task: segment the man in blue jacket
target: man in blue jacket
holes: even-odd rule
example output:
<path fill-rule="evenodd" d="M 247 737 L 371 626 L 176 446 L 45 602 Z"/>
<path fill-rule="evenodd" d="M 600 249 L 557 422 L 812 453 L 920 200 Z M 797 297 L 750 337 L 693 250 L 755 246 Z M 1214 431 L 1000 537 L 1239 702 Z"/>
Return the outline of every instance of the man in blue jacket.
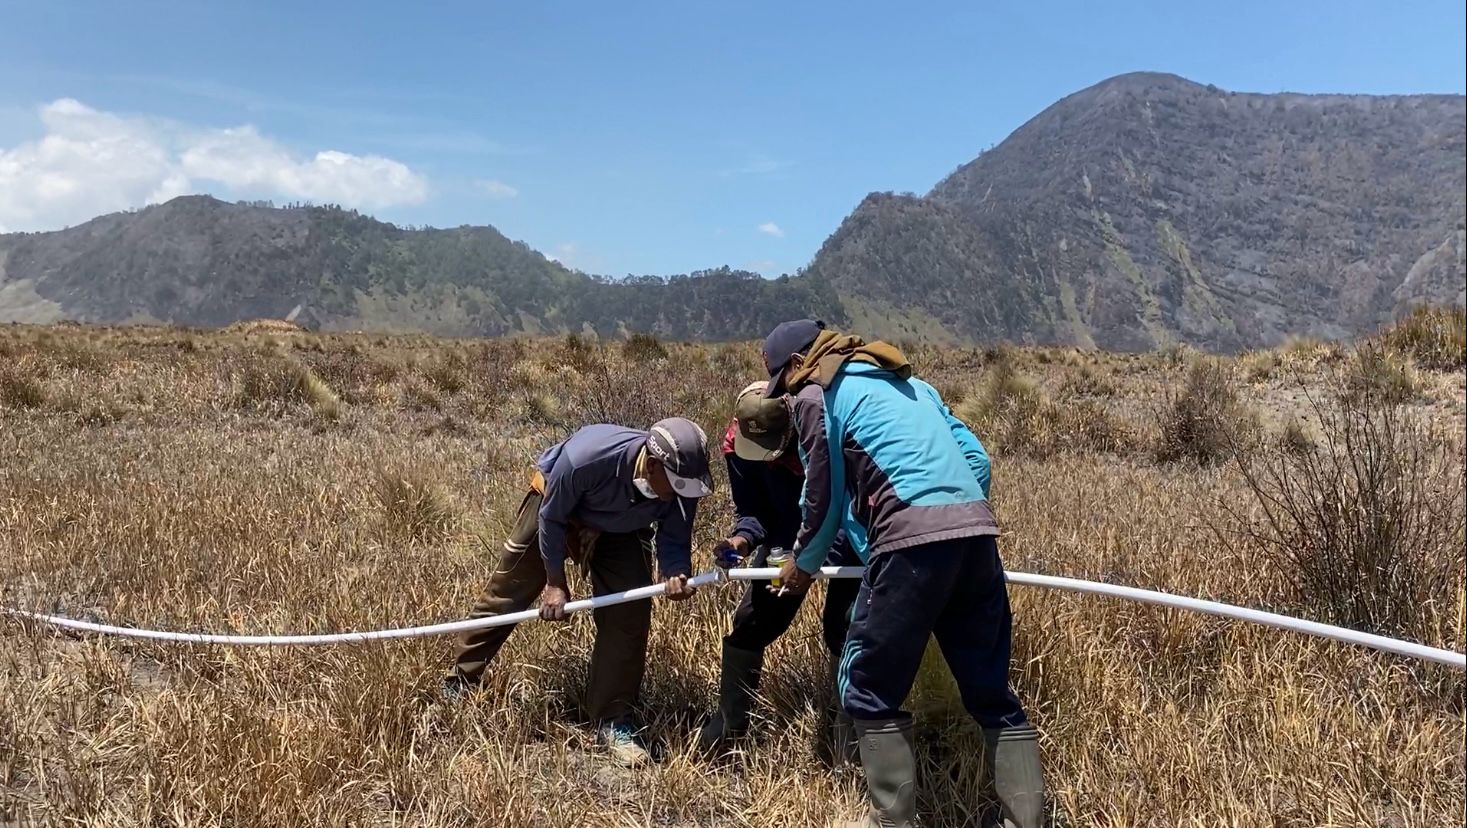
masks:
<path fill-rule="evenodd" d="M 605 424 L 587 426 L 543 453 L 536 463 L 529 492 L 525 495 L 495 571 L 469 617 L 480 618 L 526 610 L 538 594 L 542 620 L 563 620 L 569 595 L 564 567 L 568 558 L 589 570 L 593 596 L 646 586 L 652 582 L 651 555 L 654 523 L 657 564 L 670 599 L 689 598 L 691 535 L 698 499 L 712 492 L 706 435 L 695 423 L 678 417 L 657 422 L 649 432 Z M 584 706 L 615 760 L 635 766 L 648 758 L 631 722 L 631 711 L 642 683 L 651 612 L 650 602 L 638 601 L 593 610 L 597 630 Z M 508 638 L 513 627 L 499 627 L 466 632 L 456 639 L 455 661 L 444 680 L 446 693 L 456 696 L 481 685 L 485 669 Z"/>
<path fill-rule="evenodd" d="M 763 568 L 772 549 L 791 550 L 801 522 L 801 497 L 805 476 L 795 445 L 787 400 L 766 398 L 767 382 L 752 383 L 737 397 L 735 415 L 725 434 L 722 451 L 727 467 L 735 521 L 731 534 L 714 551 L 721 565 L 752 557 L 750 565 Z M 748 730 L 754 695 L 760 682 L 765 649 L 790 628 L 804 599 L 804 592 L 780 594 L 767 589 L 767 582 L 750 582 L 734 613 L 731 632 L 723 639 L 718 710 L 699 732 L 699 749 L 715 753 Z M 831 683 L 834 687 L 834 668 L 843 647 L 858 583 L 850 579 L 830 581 L 822 614 L 822 637 L 831 659 Z M 832 761 L 853 760 L 854 738 L 850 719 L 837 709 L 828 712 Z M 842 535 L 838 534 L 827 563 L 836 566 L 860 566 L 860 562 Z"/>
<path fill-rule="evenodd" d="M 795 541 L 795 556 L 782 574 L 796 591 L 807 587 L 842 527 L 867 565 L 838 672 L 838 687 L 845 710 L 854 719 L 872 807 L 866 826 L 911 826 L 915 817 L 915 766 L 910 715 L 901 709 L 914 681 L 929 635 L 935 636 L 960 689 L 965 707 L 983 729 L 986 760 L 1007 827 L 1040 828 L 1043 816 L 1043 786 L 1037 734 L 1007 682 L 1011 641 L 1011 616 L 997 543 L 998 527 L 988 501 L 991 465 L 980 440 L 949 410 L 933 387 L 915 378 L 904 356 L 891 345 L 835 334 L 813 319 L 780 324 L 765 341 L 763 356 L 770 373 L 770 395 L 790 394 L 806 477 L 802 525 Z"/>

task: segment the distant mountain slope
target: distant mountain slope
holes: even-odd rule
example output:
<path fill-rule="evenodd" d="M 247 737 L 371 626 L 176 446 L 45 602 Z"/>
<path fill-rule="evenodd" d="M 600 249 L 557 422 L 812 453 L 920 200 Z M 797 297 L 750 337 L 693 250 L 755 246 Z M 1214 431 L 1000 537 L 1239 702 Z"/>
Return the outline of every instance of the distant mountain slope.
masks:
<path fill-rule="evenodd" d="M 841 224 L 800 276 L 772 281 L 727 268 L 676 277 L 610 281 L 571 271 L 490 227 L 407 230 L 336 207 L 277 208 L 193 196 L 52 233 L 0 235 L 0 320 L 159 321 L 210 327 L 256 317 L 291 317 L 309 325 L 477 335 L 593 330 L 604 335 L 639 329 L 686 340 L 758 337 L 780 320 L 809 313 L 878 336 L 956 342 L 1012 341 L 1144 349 L 1179 341 L 1221 350 L 1274 343 L 1293 333 L 1338 338 L 1371 329 L 1414 302 L 1463 303 L 1466 291 L 1467 113 L 1463 96 L 1264 95 L 1226 92 L 1165 74 L 1122 75 L 1066 97 L 942 181 L 926 197 L 873 193 Z"/>
<path fill-rule="evenodd" d="M 1462 96 L 1261 95 L 1226 92 L 1167 75 L 1137 74 L 1113 78 L 1056 103 L 937 185 L 926 198 L 873 194 L 832 235 L 807 271 L 865 305 L 880 304 L 895 319 L 921 314 L 958 338 L 1069 342 L 1142 349 L 1178 340 L 1221 349 L 1275 342 L 1293 332 L 1339 337 L 1375 326 L 1411 301 L 1463 302 L 1463 196 L 1467 186 Z"/>
<path fill-rule="evenodd" d="M 190 195 L 133 213 L 112 214 L 59 232 L 0 236 L 0 321 L 66 318 L 99 322 L 158 321 L 197 326 L 222 326 L 241 319 L 289 317 L 317 327 L 425 331 L 449 335 L 486 335 L 592 329 L 607 335 L 629 328 L 684 338 L 734 338 L 776 323 L 792 311 L 840 316 L 833 294 L 816 289 L 810 280 L 764 280 L 753 274 L 723 269 L 688 276 L 613 283 L 572 271 L 490 227 L 408 230 L 335 207 L 274 208 Z"/>

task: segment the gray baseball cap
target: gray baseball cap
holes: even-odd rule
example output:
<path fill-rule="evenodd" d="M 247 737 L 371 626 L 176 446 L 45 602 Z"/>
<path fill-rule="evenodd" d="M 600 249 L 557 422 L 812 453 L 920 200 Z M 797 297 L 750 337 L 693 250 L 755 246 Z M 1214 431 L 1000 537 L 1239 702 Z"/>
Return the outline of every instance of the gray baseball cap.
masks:
<path fill-rule="evenodd" d="M 676 417 L 662 420 L 652 426 L 647 443 L 648 452 L 661 463 L 674 490 L 681 497 L 700 498 L 712 493 L 713 487 L 709 466 L 708 444 L 706 434 L 698 425 L 684 418 Z"/>

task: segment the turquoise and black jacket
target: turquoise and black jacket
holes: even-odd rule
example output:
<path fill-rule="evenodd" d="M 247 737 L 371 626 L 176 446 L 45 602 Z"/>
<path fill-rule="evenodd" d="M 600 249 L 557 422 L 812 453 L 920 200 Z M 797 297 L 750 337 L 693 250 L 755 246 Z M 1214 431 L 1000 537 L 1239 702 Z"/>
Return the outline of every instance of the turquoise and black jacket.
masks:
<path fill-rule="evenodd" d="M 823 561 L 842 527 L 863 562 L 882 552 L 956 538 L 999 534 L 998 526 L 988 502 L 990 458 L 979 440 L 963 422 L 954 416 L 933 387 L 918 379 L 903 380 L 890 371 L 866 363 L 846 362 L 826 389 L 815 383 L 802 387 L 793 398 L 794 419 L 806 473 L 801 526 L 795 544 L 797 566 L 813 574 Z"/>

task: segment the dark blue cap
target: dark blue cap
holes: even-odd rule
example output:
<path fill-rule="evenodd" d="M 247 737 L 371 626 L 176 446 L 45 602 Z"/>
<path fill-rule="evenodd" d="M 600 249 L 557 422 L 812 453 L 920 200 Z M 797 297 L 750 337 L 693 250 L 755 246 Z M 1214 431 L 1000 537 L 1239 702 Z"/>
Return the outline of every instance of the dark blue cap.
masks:
<path fill-rule="evenodd" d="M 781 323 L 766 337 L 761 354 L 771 377 L 765 396 L 774 397 L 786 392 L 782 375 L 794 355 L 808 348 L 825 328 L 823 321 L 804 319 Z"/>

